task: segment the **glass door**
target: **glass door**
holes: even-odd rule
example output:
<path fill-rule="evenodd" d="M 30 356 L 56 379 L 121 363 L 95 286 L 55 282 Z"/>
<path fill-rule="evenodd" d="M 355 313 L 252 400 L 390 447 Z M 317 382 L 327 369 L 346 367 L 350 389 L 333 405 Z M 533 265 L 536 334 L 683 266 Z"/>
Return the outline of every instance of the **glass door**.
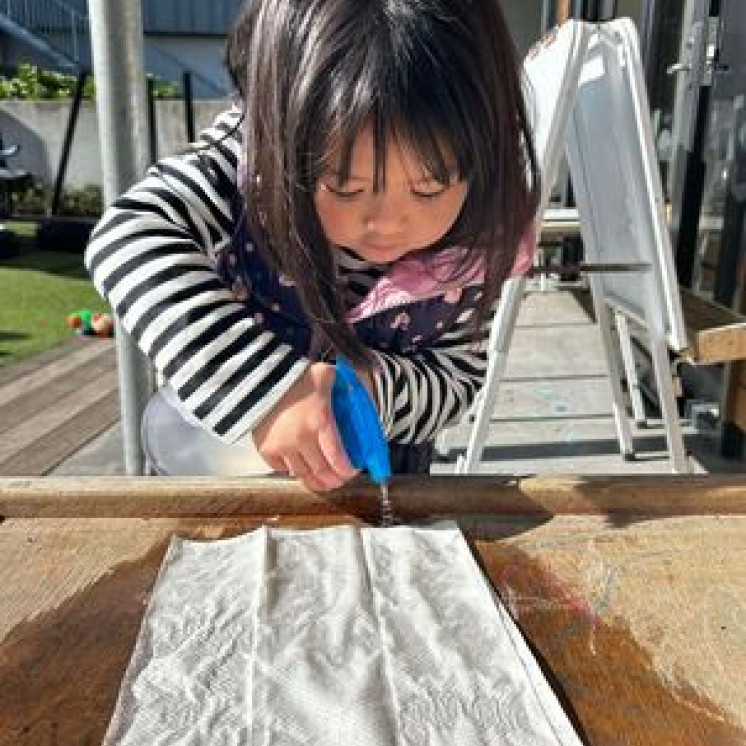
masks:
<path fill-rule="evenodd" d="M 742 0 L 722 0 L 720 30 L 718 40 L 719 53 L 712 77 L 711 102 L 708 111 L 704 154 L 705 172 L 702 208 L 697 228 L 697 249 L 694 262 L 693 283 L 697 291 L 742 314 L 746 314 L 746 233 L 745 226 L 746 204 L 746 18 Z M 739 361 L 725 367 L 724 379 L 721 451 L 724 456 L 742 460 L 746 452 L 746 362 Z"/>
<path fill-rule="evenodd" d="M 742 0 L 722 0 L 721 20 L 717 42 L 718 52 L 717 61 L 713 68 L 709 109 L 707 115 L 703 153 L 704 177 L 702 206 L 697 229 L 696 253 L 694 259 L 692 287 L 698 292 L 740 312 L 746 310 L 744 295 L 744 207 L 746 203 L 746 18 Z"/>
<path fill-rule="evenodd" d="M 669 206 L 672 243 L 674 247 L 679 282 L 689 287 L 692 283 L 697 230 L 703 192 L 704 168 L 703 153 L 706 116 L 708 110 L 714 47 L 711 41 L 717 30 L 719 0 L 654 0 L 649 4 L 643 43 L 647 50 L 647 80 L 651 106 L 652 124 L 667 202 Z"/>

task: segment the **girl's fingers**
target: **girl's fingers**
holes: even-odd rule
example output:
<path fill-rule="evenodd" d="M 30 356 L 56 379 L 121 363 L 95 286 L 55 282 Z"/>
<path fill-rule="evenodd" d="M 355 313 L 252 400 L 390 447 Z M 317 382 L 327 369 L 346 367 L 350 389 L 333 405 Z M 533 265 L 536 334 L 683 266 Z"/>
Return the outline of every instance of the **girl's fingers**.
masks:
<path fill-rule="evenodd" d="M 345 450 L 330 409 L 328 413 L 322 416 L 315 437 L 309 437 L 306 445 L 303 449 L 299 459 L 294 459 L 295 468 L 306 466 L 306 470 L 301 473 L 296 472 L 297 476 L 313 482 L 318 482 L 321 489 L 336 489 L 356 475 L 357 471 L 350 462 Z"/>
<path fill-rule="evenodd" d="M 284 459 L 286 468 L 290 476 L 299 480 L 306 488 L 316 492 L 320 491 L 324 491 L 329 488 L 319 479 L 311 465 L 306 460 L 302 454 L 298 453 L 286 455 Z"/>
<path fill-rule="evenodd" d="M 312 472 L 311 468 L 299 452 L 284 455 L 285 468 L 292 477 L 303 478 Z"/>
<path fill-rule="evenodd" d="M 287 468 L 285 462 L 282 458 L 278 457 L 271 457 L 260 454 L 267 465 L 271 469 L 275 472 L 279 474 L 287 474 Z"/>
<path fill-rule="evenodd" d="M 318 437 L 318 444 L 320 451 L 330 470 L 344 482 L 355 476 L 359 471 L 352 465 L 344 447 L 339 431 L 330 412 L 319 430 Z"/>
<path fill-rule="evenodd" d="M 335 471 L 324 454 L 320 449 L 318 442 L 309 443 L 308 448 L 303 452 L 303 458 L 310 468 L 310 475 L 321 484 L 323 489 L 334 489 L 340 487 L 347 479 Z"/>

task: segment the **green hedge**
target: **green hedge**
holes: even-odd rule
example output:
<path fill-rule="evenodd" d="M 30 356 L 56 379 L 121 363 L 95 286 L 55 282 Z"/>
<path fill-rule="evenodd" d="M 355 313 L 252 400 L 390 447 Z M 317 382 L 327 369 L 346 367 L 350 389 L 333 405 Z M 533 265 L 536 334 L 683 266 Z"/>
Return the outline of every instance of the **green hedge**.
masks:
<path fill-rule="evenodd" d="M 64 188 L 60 199 L 59 214 L 64 216 L 87 217 L 97 218 L 101 215 L 103 207 L 102 189 L 97 185 L 92 184 L 78 188 Z M 24 191 L 14 193 L 14 217 L 28 217 L 43 216 L 47 214 L 51 206 L 52 200 L 52 187 L 38 181 Z"/>
<path fill-rule="evenodd" d="M 21 63 L 15 68 L 0 76 L 0 99 L 33 100 L 51 100 L 70 99 L 74 94 L 77 81 L 77 76 L 43 69 L 28 63 Z M 176 83 L 159 79 L 149 74 L 150 79 L 154 80 L 154 97 L 159 98 L 174 98 L 179 96 L 179 89 Z M 88 75 L 82 96 L 87 99 L 92 99 L 95 95 L 95 87 L 93 75 Z"/>

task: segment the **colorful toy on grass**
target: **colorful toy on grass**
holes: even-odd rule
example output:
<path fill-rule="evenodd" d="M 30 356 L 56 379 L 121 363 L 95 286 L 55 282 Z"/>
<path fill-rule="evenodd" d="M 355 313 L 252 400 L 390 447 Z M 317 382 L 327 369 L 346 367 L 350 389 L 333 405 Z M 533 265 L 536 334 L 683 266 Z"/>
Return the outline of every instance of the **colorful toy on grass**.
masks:
<path fill-rule="evenodd" d="M 87 336 L 110 337 L 114 336 L 114 322 L 112 316 L 107 313 L 97 312 L 87 309 L 82 309 L 71 314 L 67 318 L 67 324 L 69 327 L 77 330 L 78 334 Z"/>

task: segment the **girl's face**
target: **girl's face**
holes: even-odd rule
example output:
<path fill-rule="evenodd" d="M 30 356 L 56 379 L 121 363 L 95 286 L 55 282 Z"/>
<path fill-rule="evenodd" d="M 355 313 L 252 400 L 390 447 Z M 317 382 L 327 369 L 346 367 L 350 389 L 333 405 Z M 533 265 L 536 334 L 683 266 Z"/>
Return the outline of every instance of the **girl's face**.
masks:
<path fill-rule="evenodd" d="M 417 155 L 393 137 L 389 138 L 385 169 L 385 185 L 374 191 L 375 162 L 374 138 L 371 126 L 367 126 L 360 133 L 353 147 L 349 180 L 339 185 L 338 177 L 339 152 L 333 150 L 327 168 L 319 179 L 315 194 L 315 206 L 326 237 L 335 245 L 350 249 L 363 259 L 375 263 L 391 263 L 411 252 L 427 248 L 447 233 L 457 219 L 466 198 L 468 185 L 458 176 L 454 162 L 450 183 L 443 185 L 427 172 Z"/>

